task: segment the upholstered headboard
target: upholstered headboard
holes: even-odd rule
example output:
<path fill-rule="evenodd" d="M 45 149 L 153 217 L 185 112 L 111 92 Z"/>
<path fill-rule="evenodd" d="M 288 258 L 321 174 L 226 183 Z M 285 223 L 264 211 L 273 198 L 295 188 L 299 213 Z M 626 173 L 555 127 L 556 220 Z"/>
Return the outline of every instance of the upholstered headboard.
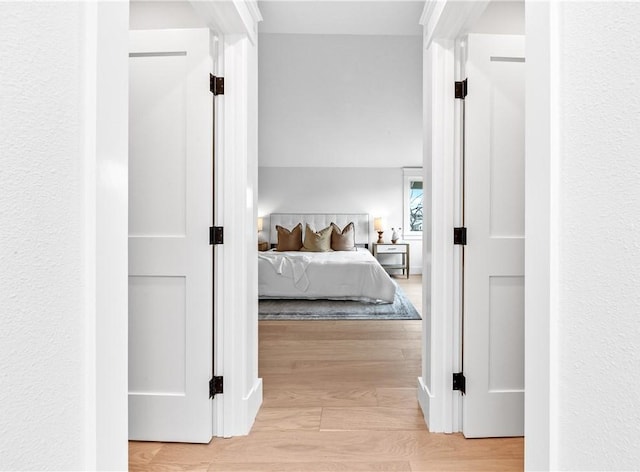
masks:
<path fill-rule="evenodd" d="M 355 241 L 357 245 L 368 245 L 370 240 L 369 227 L 369 214 L 354 214 L 334 213 L 330 214 L 310 213 L 271 213 L 269 220 L 269 240 L 271 244 L 277 244 L 277 232 L 274 226 L 279 225 L 291 229 L 299 223 L 302 223 L 303 229 L 303 234 L 307 224 L 316 231 L 320 230 L 328 226 L 333 222 L 342 229 L 349 223 L 353 221 L 355 228 Z"/>

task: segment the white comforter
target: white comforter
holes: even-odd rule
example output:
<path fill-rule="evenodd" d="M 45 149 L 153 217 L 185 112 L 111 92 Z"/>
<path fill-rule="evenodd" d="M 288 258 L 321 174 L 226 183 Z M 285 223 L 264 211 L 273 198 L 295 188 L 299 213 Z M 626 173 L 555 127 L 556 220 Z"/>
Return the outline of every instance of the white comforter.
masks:
<path fill-rule="evenodd" d="M 395 295 L 395 284 L 386 272 L 368 250 L 360 248 L 356 251 L 314 252 L 281 252 L 269 251 L 259 253 L 259 298 L 265 298 L 349 299 L 381 303 L 392 303 Z"/>

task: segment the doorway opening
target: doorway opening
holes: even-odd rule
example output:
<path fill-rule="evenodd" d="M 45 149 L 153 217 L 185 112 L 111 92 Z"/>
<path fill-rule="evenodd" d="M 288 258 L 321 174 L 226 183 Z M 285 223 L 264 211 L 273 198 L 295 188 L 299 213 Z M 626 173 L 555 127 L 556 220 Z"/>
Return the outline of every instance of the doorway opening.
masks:
<path fill-rule="evenodd" d="M 272 31 L 268 14 L 273 6 L 265 6 L 259 49 L 259 163 L 258 207 L 265 229 L 272 228 L 268 217 L 275 213 L 364 214 L 368 216 L 369 227 L 364 235 L 368 248 L 396 276 L 392 279 L 413 296 L 414 305 L 422 305 L 422 233 L 416 227 L 413 235 L 405 223 L 405 169 L 410 168 L 422 176 L 422 47 L 421 28 L 417 23 L 422 5 L 416 3 L 412 34 L 400 35 L 291 32 Z M 316 429 L 338 429 L 339 408 L 355 408 L 360 418 L 350 428 L 363 428 L 372 421 L 384 424 L 379 415 L 411 405 L 411 413 L 397 411 L 397 416 L 411 422 L 411 428 L 426 428 L 415 395 L 416 379 L 421 375 L 421 320 L 334 320 L 297 322 L 260 321 L 259 375 L 265 383 L 264 404 L 254 428 L 261 428 L 262 415 L 288 415 L 280 401 L 269 414 L 272 381 L 286 380 L 303 395 L 314 385 L 325 394 L 317 403 Z M 374 246 L 378 238 L 374 228 L 377 219 L 382 218 L 382 241 L 396 254 L 377 252 Z M 296 347 L 286 359 L 287 350 L 280 351 L 278 345 Z M 321 422 L 323 408 L 337 420 L 333 424 L 329 415 Z M 397 245 L 390 245 L 394 231 L 400 237 Z M 382 72 L 394 67 L 394 80 Z M 261 236 L 274 244 L 273 235 L 266 233 Z M 308 400 L 296 400 L 298 405 L 309 405 Z M 332 2 L 331 8 L 344 8 L 337 2 Z M 390 402 L 394 392 L 397 396 L 394 407 Z M 331 221 L 312 230 L 323 230 Z"/>

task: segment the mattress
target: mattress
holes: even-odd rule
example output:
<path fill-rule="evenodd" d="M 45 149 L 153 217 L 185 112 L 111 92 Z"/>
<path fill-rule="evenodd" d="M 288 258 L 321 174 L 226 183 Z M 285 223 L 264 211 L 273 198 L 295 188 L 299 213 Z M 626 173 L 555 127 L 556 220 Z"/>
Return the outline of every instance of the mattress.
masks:
<path fill-rule="evenodd" d="M 355 300 L 379 303 L 393 303 L 396 287 L 387 273 L 367 249 L 359 247 L 357 251 L 305 252 L 282 252 L 270 251 L 259 253 L 259 298 L 328 299 Z"/>

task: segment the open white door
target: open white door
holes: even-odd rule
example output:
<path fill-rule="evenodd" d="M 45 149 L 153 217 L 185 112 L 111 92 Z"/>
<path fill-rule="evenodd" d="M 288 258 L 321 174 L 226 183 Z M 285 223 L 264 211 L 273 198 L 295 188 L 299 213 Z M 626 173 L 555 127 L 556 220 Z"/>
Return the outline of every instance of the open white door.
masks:
<path fill-rule="evenodd" d="M 209 382 L 212 372 L 212 309 L 213 285 L 212 248 L 209 244 L 209 228 L 212 224 L 212 169 L 213 97 L 208 86 L 212 64 L 209 49 L 209 30 L 181 30 L 131 31 L 130 40 L 129 248 L 129 435 L 131 439 L 154 441 L 209 442 L 212 436 L 212 401 L 209 397 Z"/>
<path fill-rule="evenodd" d="M 464 321 L 463 360 L 467 394 L 463 397 L 463 432 L 466 437 L 520 436 L 524 434 L 524 146 L 525 77 L 524 38 L 519 36 L 469 34 L 467 66 L 468 94 L 465 100 L 465 224 L 468 229 L 467 244 L 464 249 Z"/>

